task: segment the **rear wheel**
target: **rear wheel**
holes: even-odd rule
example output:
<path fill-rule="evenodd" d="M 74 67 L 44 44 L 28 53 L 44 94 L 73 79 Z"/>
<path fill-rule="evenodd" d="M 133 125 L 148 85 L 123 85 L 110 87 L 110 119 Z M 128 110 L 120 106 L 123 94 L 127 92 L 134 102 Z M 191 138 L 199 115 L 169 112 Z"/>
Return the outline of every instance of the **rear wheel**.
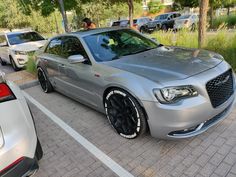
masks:
<path fill-rule="evenodd" d="M 12 66 L 15 71 L 19 71 L 20 69 L 20 67 L 19 69 L 12 57 L 10 55 L 10 61 Z"/>
<path fill-rule="evenodd" d="M 45 93 L 49 93 L 53 91 L 53 87 L 47 77 L 43 69 L 39 67 L 38 70 L 38 79 L 42 89 Z"/>
<path fill-rule="evenodd" d="M 168 29 L 166 25 L 164 25 L 166 24 L 162 25 L 162 29 L 163 31 L 167 31 Z"/>
<path fill-rule="evenodd" d="M 1 59 L 3 58 L 0 58 L 0 62 L 2 66 L 6 65 L 6 62 Z"/>
<path fill-rule="evenodd" d="M 120 89 L 111 89 L 105 98 L 105 109 L 107 117 L 110 123 L 120 136 L 121 136 L 128 139 L 133 139 L 138 137 L 146 132 L 147 126 L 146 120 L 144 112 L 142 108 L 136 100 L 135 98 L 125 91 Z"/>

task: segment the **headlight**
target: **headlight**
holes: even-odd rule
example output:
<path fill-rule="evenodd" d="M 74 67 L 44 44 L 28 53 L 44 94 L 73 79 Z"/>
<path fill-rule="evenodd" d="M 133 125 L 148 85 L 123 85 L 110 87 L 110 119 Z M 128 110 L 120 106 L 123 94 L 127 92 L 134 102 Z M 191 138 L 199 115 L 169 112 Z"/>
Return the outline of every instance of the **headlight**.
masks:
<path fill-rule="evenodd" d="M 198 94 L 194 87 L 192 86 L 177 86 L 175 87 L 168 87 L 161 89 L 155 89 L 153 90 L 154 94 L 156 97 L 161 103 L 168 104 L 176 102 L 184 98 L 188 97 L 192 97 L 198 95 Z"/>
<path fill-rule="evenodd" d="M 27 55 L 27 52 L 23 51 L 14 51 L 15 55 Z"/>

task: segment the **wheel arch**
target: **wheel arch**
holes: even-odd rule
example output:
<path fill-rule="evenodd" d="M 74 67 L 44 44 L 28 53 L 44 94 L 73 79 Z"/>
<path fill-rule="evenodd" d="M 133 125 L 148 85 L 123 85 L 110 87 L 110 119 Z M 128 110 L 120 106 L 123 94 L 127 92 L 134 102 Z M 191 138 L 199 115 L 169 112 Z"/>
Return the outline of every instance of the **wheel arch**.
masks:
<path fill-rule="evenodd" d="M 144 107 L 144 106 L 139 98 L 131 91 L 129 89 L 118 86 L 110 86 L 106 88 L 103 93 L 103 98 L 102 96 L 103 100 L 103 104 L 104 106 L 106 95 L 111 91 L 109 90 L 115 89 L 119 89 L 124 91 L 128 93 L 138 102 L 142 109 L 145 115 L 146 120 L 148 120 L 148 116 Z M 148 127 L 149 129 L 149 126 L 147 123 Z"/>

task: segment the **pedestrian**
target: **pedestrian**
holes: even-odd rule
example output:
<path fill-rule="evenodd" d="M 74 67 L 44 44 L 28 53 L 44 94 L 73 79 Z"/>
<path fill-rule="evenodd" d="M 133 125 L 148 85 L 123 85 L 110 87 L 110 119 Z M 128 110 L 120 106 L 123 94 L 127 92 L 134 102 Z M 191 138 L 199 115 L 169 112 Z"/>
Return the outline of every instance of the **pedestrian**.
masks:
<path fill-rule="evenodd" d="M 85 18 L 83 19 L 83 23 L 84 29 L 86 29 L 87 30 L 96 28 L 96 26 L 89 18 Z"/>

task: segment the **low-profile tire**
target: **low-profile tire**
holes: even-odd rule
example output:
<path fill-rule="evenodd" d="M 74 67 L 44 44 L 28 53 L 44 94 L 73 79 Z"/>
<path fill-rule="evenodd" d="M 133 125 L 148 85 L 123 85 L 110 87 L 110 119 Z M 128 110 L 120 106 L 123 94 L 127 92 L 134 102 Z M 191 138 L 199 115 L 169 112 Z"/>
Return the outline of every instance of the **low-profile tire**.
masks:
<path fill-rule="evenodd" d="M 145 114 L 142 108 L 135 98 L 130 94 L 122 89 L 114 88 L 109 91 L 106 95 L 104 103 L 106 115 L 107 115 L 108 120 L 112 126 L 117 132 L 119 135 L 125 138 L 129 139 L 133 139 L 138 137 L 145 133 L 147 128 L 147 124 Z"/>
<path fill-rule="evenodd" d="M 42 147 L 39 140 L 37 138 L 37 144 L 35 154 L 35 156 L 38 161 L 42 159 L 43 155 L 43 152 Z"/>
<path fill-rule="evenodd" d="M 5 66 L 6 64 L 6 62 L 1 59 L 3 58 L 0 58 L 0 62 L 2 66 Z"/>
<path fill-rule="evenodd" d="M 12 66 L 15 71 L 19 71 L 20 70 L 19 66 L 18 68 L 15 62 L 11 56 L 10 57 L 10 61 Z"/>
<path fill-rule="evenodd" d="M 38 80 L 40 84 L 42 89 L 45 93 L 49 93 L 53 91 L 53 87 L 46 75 L 44 71 L 40 66 L 37 71 L 38 71 Z"/>

